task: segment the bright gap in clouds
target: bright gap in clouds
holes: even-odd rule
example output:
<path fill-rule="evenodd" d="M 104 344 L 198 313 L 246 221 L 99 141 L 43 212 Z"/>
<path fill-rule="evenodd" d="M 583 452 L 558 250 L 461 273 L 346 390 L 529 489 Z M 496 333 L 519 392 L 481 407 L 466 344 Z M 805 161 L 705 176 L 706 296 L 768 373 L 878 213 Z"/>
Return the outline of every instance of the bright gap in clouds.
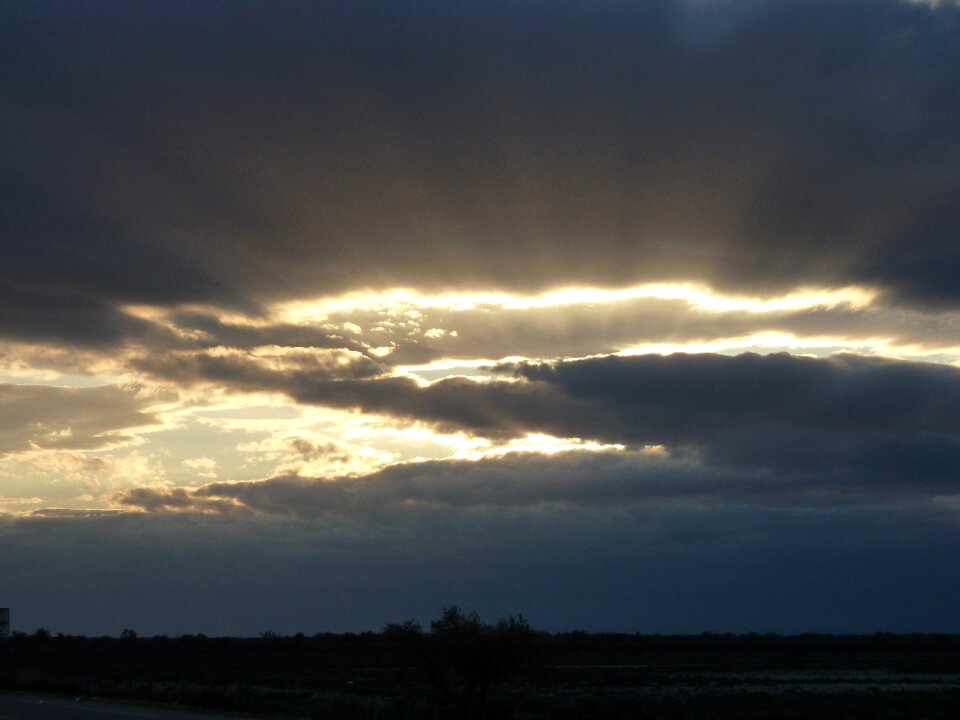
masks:
<path fill-rule="evenodd" d="M 529 295 L 501 292 L 474 292 L 430 294 L 402 288 L 380 291 L 353 292 L 338 296 L 282 302 L 271 307 L 271 315 L 278 320 L 295 323 L 319 321 L 334 313 L 363 309 L 390 309 L 404 306 L 428 308 L 443 308 L 455 311 L 471 310 L 484 306 L 509 310 L 519 310 L 577 305 L 594 305 L 645 299 L 678 300 L 687 302 L 691 307 L 714 312 L 739 312 L 762 313 L 844 305 L 858 308 L 870 305 L 877 296 L 876 291 L 865 287 L 813 288 L 800 289 L 785 295 L 766 298 L 719 293 L 704 285 L 689 283 L 653 283 L 618 289 L 589 287 L 556 289 Z"/>
<path fill-rule="evenodd" d="M 133 340 L 123 349 L 85 355 L 86 383 L 136 385 L 170 399 L 148 405 L 158 422 L 126 433 L 124 446 L 24 452 L 9 469 L 22 479 L 21 493 L 32 503 L 8 506 L 5 512 L 20 513 L 46 505 L 97 508 L 122 488 L 144 484 L 189 488 L 211 481 L 251 481 L 279 475 L 320 478 L 359 477 L 389 466 L 437 460 L 479 460 L 516 454 L 619 453 L 625 446 L 536 433 L 495 440 L 382 412 L 313 405 L 283 391 L 292 378 L 301 378 L 300 390 L 323 378 L 365 384 L 372 379 L 410 377 L 423 389 L 454 376 L 476 383 L 521 384 L 526 381 L 495 366 L 634 355 L 775 353 L 824 357 L 840 351 L 951 363 L 960 358 L 957 315 L 888 308 L 866 287 L 810 288 L 762 297 L 728 294 L 692 283 L 659 283 L 617 288 L 558 288 L 535 294 L 495 292 L 437 293 L 396 289 L 278 303 L 257 317 L 212 306 L 127 306 L 126 313 L 170 332 L 166 347 Z M 40 347 L 17 346 L 0 368 L 24 383 L 68 385 L 69 357 Z M 57 369 L 42 375 L 24 357 Z"/>
<path fill-rule="evenodd" d="M 609 452 L 626 450 L 626 446 L 621 444 L 586 441 L 579 438 L 561 438 L 541 433 L 528 433 L 522 437 L 514 439 L 502 444 L 495 444 L 483 438 L 471 438 L 464 443 L 464 448 L 451 457 L 456 459 L 473 460 L 504 457 L 513 453 L 534 453 L 544 455 L 555 455 L 560 453 L 581 452 Z M 656 446 L 662 451 L 662 446 Z"/>
<path fill-rule="evenodd" d="M 457 328 L 455 318 L 468 313 L 482 313 L 493 319 L 508 311 L 518 325 L 529 311 L 532 328 L 538 324 L 532 313 L 555 310 L 561 323 L 567 318 L 565 313 L 621 306 L 623 318 L 638 317 L 644 313 L 643 301 L 679 302 L 690 313 L 716 317 L 717 325 L 729 317 L 770 318 L 767 322 L 777 329 L 780 316 L 809 314 L 844 315 L 853 320 L 841 331 L 772 329 L 710 337 L 692 337 L 666 341 L 643 341 L 634 339 L 598 352 L 568 352 L 561 348 L 549 354 L 524 353 L 466 356 L 460 347 L 457 354 L 420 363 L 395 362 L 394 371 L 426 383 L 456 375 L 479 381 L 489 379 L 492 365 L 529 360 L 571 359 L 608 354 L 634 355 L 638 354 L 776 352 L 823 356 L 836 352 L 854 352 L 953 364 L 960 362 L 960 340 L 943 331 L 935 343 L 920 342 L 896 335 L 903 328 L 938 325 L 941 331 L 955 325 L 955 318 L 920 314 L 884 328 L 882 320 L 897 313 L 876 303 L 878 292 L 870 287 L 800 288 L 784 294 L 759 297 L 724 293 L 699 283 L 648 283 L 624 288 L 581 287 L 552 289 L 538 294 L 479 292 L 430 294 L 408 289 L 348 293 L 341 296 L 292 301 L 271 306 L 270 315 L 274 321 L 302 325 L 338 318 L 347 331 L 365 337 L 360 327 L 351 321 L 341 322 L 356 312 L 404 319 L 423 340 L 466 340 L 474 330 L 469 324 Z M 435 311 L 451 312 L 448 329 L 415 327 Z M 380 358 L 391 358 L 394 345 L 373 347 L 369 353 Z M 870 311 L 879 327 L 856 321 Z"/>
<path fill-rule="evenodd" d="M 271 321 L 302 325 L 338 318 L 348 333 L 364 336 L 361 327 L 346 319 L 356 312 L 403 319 L 414 327 L 431 311 L 452 312 L 450 329 L 421 327 L 410 333 L 426 340 L 469 336 L 472 327 L 455 328 L 455 318 L 462 314 L 481 311 L 494 319 L 501 312 L 510 312 L 514 318 L 523 317 L 524 311 L 577 310 L 649 301 L 681 302 L 689 312 L 717 316 L 718 323 L 724 315 L 753 317 L 790 314 L 843 312 L 853 316 L 868 309 L 884 312 L 874 304 L 879 292 L 869 287 L 800 288 L 784 294 L 760 297 L 723 293 L 702 284 L 677 282 L 644 284 L 621 288 L 578 287 L 553 289 L 532 295 L 496 291 L 430 294 L 402 287 L 383 291 L 369 291 L 279 303 L 269 308 Z M 456 375 L 480 382 L 494 378 L 507 379 L 492 372 L 494 364 L 539 360 L 582 358 L 608 354 L 625 355 L 687 353 L 791 352 L 797 354 L 825 356 L 835 352 L 856 352 L 955 364 L 960 356 L 960 344 L 948 343 L 935 348 L 863 329 L 858 332 L 809 333 L 785 330 L 764 330 L 721 337 L 694 337 L 668 341 L 632 341 L 598 352 L 565 352 L 559 347 L 557 353 L 467 356 L 458 348 L 457 354 L 420 363 L 398 362 L 393 366 L 394 374 L 412 377 L 423 385 Z M 389 358 L 395 349 L 393 345 L 372 347 L 369 353 L 378 358 Z M 637 316 L 645 310 L 637 305 Z"/>

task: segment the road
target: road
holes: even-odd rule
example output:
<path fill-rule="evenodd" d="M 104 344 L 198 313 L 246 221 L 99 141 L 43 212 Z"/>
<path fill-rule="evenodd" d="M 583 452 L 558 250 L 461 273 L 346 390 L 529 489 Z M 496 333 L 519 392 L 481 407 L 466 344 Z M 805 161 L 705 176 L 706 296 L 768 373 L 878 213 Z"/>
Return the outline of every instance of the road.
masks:
<path fill-rule="evenodd" d="M 236 720 L 237 716 L 171 710 L 146 706 L 127 705 L 94 700 L 76 699 L 36 695 L 4 694 L 0 693 L 0 720 L 212 720 L 232 718 Z"/>

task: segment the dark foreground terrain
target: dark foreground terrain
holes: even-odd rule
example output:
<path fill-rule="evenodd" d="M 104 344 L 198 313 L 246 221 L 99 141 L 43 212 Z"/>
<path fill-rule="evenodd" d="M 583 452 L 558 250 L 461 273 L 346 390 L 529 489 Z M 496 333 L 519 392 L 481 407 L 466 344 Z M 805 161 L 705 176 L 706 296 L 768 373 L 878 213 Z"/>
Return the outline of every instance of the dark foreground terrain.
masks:
<path fill-rule="evenodd" d="M 144 706 L 126 703 L 106 702 L 76 697 L 63 697 L 28 694 L 8 694 L 0 693 L 0 720 L 219 720 L 229 720 L 234 716 L 166 709 L 161 707 Z"/>
<path fill-rule="evenodd" d="M 97 638 L 20 634 L 0 645 L 0 690 L 49 693 L 50 697 L 117 698 L 266 717 L 401 720 L 475 719 L 672 718 L 720 719 L 731 718 L 960 718 L 960 635 L 795 636 L 749 635 L 655 636 L 573 633 L 554 635 L 535 632 L 524 624 L 491 626 L 463 614 L 447 617 L 426 632 L 414 625 L 392 626 L 380 633 L 212 638 L 202 636 Z"/>

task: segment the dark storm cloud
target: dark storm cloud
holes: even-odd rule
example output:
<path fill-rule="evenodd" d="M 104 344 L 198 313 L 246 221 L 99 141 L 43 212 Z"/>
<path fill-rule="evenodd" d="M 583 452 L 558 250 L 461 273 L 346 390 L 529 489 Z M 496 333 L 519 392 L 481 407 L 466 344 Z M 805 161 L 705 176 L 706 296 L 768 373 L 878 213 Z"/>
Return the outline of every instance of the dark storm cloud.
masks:
<path fill-rule="evenodd" d="M 715 473 L 769 473 L 774 484 L 764 490 L 742 487 L 744 497 L 768 492 L 805 493 L 812 488 L 812 502 L 895 495 L 910 487 L 923 494 L 949 494 L 957 490 L 954 469 L 960 460 L 960 370 L 950 367 L 843 354 L 822 360 L 786 355 L 679 355 L 614 357 L 500 368 L 515 373 L 519 379 L 482 382 L 453 377 L 422 387 L 410 379 L 379 376 L 358 379 L 347 366 L 341 380 L 323 369 L 277 372 L 248 358 L 236 367 L 214 358 L 208 363 L 182 365 L 176 372 L 246 390 L 266 389 L 285 393 L 300 402 L 374 412 L 503 440 L 535 432 L 637 446 L 663 444 L 670 452 L 697 458 L 705 478 Z M 699 495 L 697 488 L 685 487 L 682 492 Z M 786 484 L 773 492 L 778 478 Z"/>
<path fill-rule="evenodd" d="M 517 379 L 480 382 L 456 376 L 422 387 L 409 378 L 378 375 L 379 368 L 366 358 L 346 364 L 309 357 L 315 365 L 277 371 L 253 356 L 161 355 L 137 361 L 135 368 L 179 382 L 210 381 L 245 390 L 265 389 L 284 392 L 299 402 L 353 408 L 445 424 L 480 433 L 515 435 L 531 432 L 631 443 L 695 443 L 740 430 L 755 432 L 802 431 L 902 433 L 921 432 L 953 434 L 960 431 L 960 370 L 951 366 L 846 354 L 823 359 L 747 353 L 736 356 L 679 353 L 670 355 L 616 356 L 550 363 L 499 366 L 500 374 L 514 373 Z"/>
<path fill-rule="evenodd" d="M 0 337 L 16 341 L 38 343 L 50 342 L 90 348 L 111 347 L 130 341 L 173 346 L 177 342 L 168 331 L 144 320 L 127 315 L 103 300 L 51 287 L 30 287 L 30 277 L 12 286 L 0 283 Z"/>
<path fill-rule="evenodd" d="M 294 351 L 268 357 L 259 356 L 244 352 L 164 352 L 148 354 L 130 361 L 130 365 L 135 369 L 178 384 L 191 385 L 197 382 L 211 382 L 246 391 L 274 391 L 292 393 L 294 387 L 325 386 L 333 381 L 347 387 L 352 379 L 380 376 L 386 368 L 370 358 L 340 350 L 321 351 L 296 347 Z"/>
<path fill-rule="evenodd" d="M 556 418 L 557 427 L 596 424 L 596 435 L 608 439 L 639 440 L 645 437 L 670 442 L 701 439 L 735 429 L 763 430 L 900 431 L 956 433 L 960 428 L 960 416 L 954 411 L 960 401 L 960 370 L 949 366 L 906 362 L 846 354 L 824 359 L 796 357 L 782 353 L 762 356 L 749 353 L 737 356 L 680 353 L 666 356 L 609 357 L 590 360 L 518 366 L 518 375 L 564 393 L 573 402 L 589 402 L 596 408 L 592 418 Z"/>
<path fill-rule="evenodd" d="M 131 361 L 133 369 L 183 385 L 207 382 L 246 392 L 267 391 L 283 393 L 302 403 L 356 409 L 435 423 L 451 430 L 465 429 L 482 434 L 506 437 L 520 435 L 559 412 L 568 411 L 577 403 L 542 384 L 504 382 L 485 384 L 458 377 L 445 380 L 424 388 L 411 378 L 385 376 L 386 368 L 365 357 L 353 358 L 352 362 L 340 364 L 336 356 L 326 359 L 305 352 L 299 367 L 289 365 L 284 369 L 277 369 L 267 360 L 246 354 L 222 355 L 206 353 L 171 353 L 150 355 Z"/>
<path fill-rule="evenodd" d="M 898 503 L 960 494 L 960 482 L 952 471 L 960 457 L 960 441 L 948 445 L 952 457 L 943 458 L 944 446 L 932 443 L 918 449 L 908 473 L 903 471 L 903 443 L 884 452 L 878 442 L 870 449 L 882 451 L 852 463 L 845 458 L 822 461 L 815 467 L 788 464 L 775 474 L 745 462 L 736 468 L 706 463 L 692 455 L 669 457 L 662 453 L 620 451 L 570 452 L 553 455 L 512 453 L 499 458 L 431 461 L 395 465 L 365 476 L 332 478 L 277 477 L 253 482 L 212 482 L 195 489 L 143 486 L 118 493 L 114 499 L 119 505 L 149 512 L 195 512 L 232 515 L 255 513 L 315 520 L 333 517 L 390 521 L 414 514 L 447 510 L 490 509 L 508 512 L 536 508 L 547 509 L 651 507 L 679 501 L 713 507 L 724 505 L 780 507 L 836 507 Z M 937 468 L 922 455 L 932 450 Z M 893 469 L 883 466 L 893 458 Z"/>
<path fill-rule="evenodd" d="M 194 493 L 184 488 L 136 488 L 122 493 L 122 504 L 138 508 L 148 512 L 173 511 L 189 511 L 222 514 L 244 514 L 250 511 L 238 503 L 222 499 L 211 499 L 207 498 L 201 503 L 196 500 Z"/>
<path fill-rule="evenodd" d="M 0 25 L 0 79 L 5 104 L 0 122 L 0 214 L 5 242 L 0 284 L 6 293 L 22 286 L 99 303 L 208 301 L 248 309 L 267 299 L 382 286 L 542 288 L 562 283 L 621 284 L 653 279 L 699 279 L 727 288 L 772 291 L 801 284 L 876 283 L 895 297 L 923 303 L 953 303 L 957 300 L 960 157 L 960 10 L 890 0 L 703 4 L 664 0 L 631 3 L 559 1 L 551 4 L 500 2 L 272 3 L 268 6 L 218 2 L 5 4 Z"/>
<path fill-rule="evenodd" d="M 353 517 L 394 517 L 400 514 L 450 508 L 487 507 L 505 509 L 547 505 L 575 505 L 600 506 L 627 501 L 679 496 L 683 491 L 664 479 L 681 475 L 666 465 L 636 455 L 572 453 L 558 456 L 512 455 L 502 459 L 471 461 L 436 461 L 396 465 L 366 476 L 334 479 L 289 477 L 272 478 L 264 481 L 239 483 L 213 482 L 194 490 L 163 488 L 138 488 L 118 494 L 116 500 L 123 505 L 148 511 L 250 511 L 315 519 L 330 515 Z"/>
<path fill-rule="evenodd" d="M 904 503 L 876 508 L 785 509 L 729 507 L 704 508 L 682 503 L 651 508 L 532 508 L 520 510 L 450 508 L 411 510 L 398 520 L 328 516 L 320 523 L 284 518 L 127 513 L 110 517 L 17 519 L 0 516 L 0 574 L 4 579 L 4 604 L 14 608 L 14 629 L 113 635 L 130 626 L 143 635 L 191 633 L 256 635 L 266 629 L 285 633 L 376 629 L 411 615 L 427 621 L 445 604 L 458 603 L 490 618 L 520 612 L 541 628 L 656 632 L 957 631 L 956 549 L 960 538 L 955 512 L 933 504 Z"/>
<path fill-rule="evenodd" d="M 27 385 L 0 384 L 0 459 L 7 453 L 35 449 L 97 449 L 132 439 L 123 432 L 154 423 L 158 419 L 146 411 L 148 401 L 137 396 L 137 388 L 106 386 L 94 388 L 69 388 Z"/>

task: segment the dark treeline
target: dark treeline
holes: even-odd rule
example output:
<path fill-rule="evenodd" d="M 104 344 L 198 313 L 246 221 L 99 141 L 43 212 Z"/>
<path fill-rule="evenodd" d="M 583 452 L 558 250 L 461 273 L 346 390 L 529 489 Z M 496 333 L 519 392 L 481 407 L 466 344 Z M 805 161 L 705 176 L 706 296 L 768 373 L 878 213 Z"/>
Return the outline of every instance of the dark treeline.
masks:
<path fill-rule="evenodd" d="M 839 634 L 804 633 L 800 634 L 750 633 L 653 634 L 600 632 L 593 633 L 578 630 L 544 635 L 571 649 L 589 647 L 651 651 L 685 649 L 707 650 L 717 648 L 728 650 L 768 648 L 779 650 L 829 647 L 834 650 L 887 649 L 960 649 L 960 634 L 944 633 L 905 633 Z M 233 636 L 208 636 L 202 633 L 196 634 L 142 636 L 131 630 L 126 630 L 127 636 L 92 636 L 55 633 L 42 628 L 30 633 L 15 630 L 6 641 L 7 645 L 25 648 L 54 645 L 65 648 L 74 646 L 115 652 L 120 649 L 165 647 L 278 648 L 293 650 L 306 646 L 315 648 L 323 646 L 349 648 L 370 647 L 384 642 L 384 631 L 299 633 L 286 635 L 267 630 L 255 637 Z"/>
<path fill-rule="evenodd" d="M 818 673 L 816 683 L 825 684 L 829 676 L 860 677 L 856 673 L 900 673 L 900 682 L 918 682 L 915 677 L 960 675 L 960 634 L 722 634 L 676 635 L 537 631 L 520 616 L 485 624 L 474 614 L 447 607 L 426 629 L 412 620 L 390 625 L 380 631 L 281 635 L 267 630 L 257 637 L 143 636 L 128 628 L 117 637 L 90 637 L 47 632 L 16 633 L 0 644 L 0 689 L 135 699 L 246 713 L 258 717 L 401 718 L 454 718 L 695 717 L 697 705 L 712 697 L 709 717 L 727 717 L 716 708 L 733 702 L 729 717 L 749 716 L 743 703 L 769 703 L 787 696 L 774 687 L 784 673 Z M 878 712 L 902 702 L 935 718 L 939 716 L 922 702 L 937 704 L 960 701 L 960 683 L 937 680 L 936 692 L 887 693 Z M 798 701 L 805 711 L 831 718 L 828 708 L 807 706 L 813 697 L 836 706 L 842 696 L 824 694 L 813 685 Z M 784 715 L 782 706 L 762 706 L 758 711 Z M 749 692 L 739 690 L 745 676 L 753 679 Z M 752 688 L 767 683 L 762 693 Z"/>
<path fill-rule="evenodd" d="M 883 651 L 960 652 L 960 633 L 903 633 L 841 634 L 807 633 L 798 634 L 750 633 L 655 634 L 602 632 L 592 633 L 578 630 L 557 633 L 537 632 L 540 637 L 549 640 L 549 647 L 560 654 L 589 652 L 616 653 L 697 651 L 748 652 L 767 650 L 778 652 L 830 651 L 840 653 Z M 389 639 L 388 627 L 380 631 L 332 633 L 328 632 L 281 634 L 267 630 L 254 637 L 212 636 L 197 634 L 141 636 L 135 630 L 125 629 L 117 636 L 91 636 L 53 633 L 42 627 L 31 633 L 13 632 L 6 642 L 8 653 L 12 647 L 28 653 L 55 647 L 60 650 L 97 654 L 173 653 L 202 651 L 215 653 L 240 651 L 269 653 L 279 651 L 297 654 L 308 650 L 328 652 L 332 654 L 389 654 L 393 644 Z"/>

